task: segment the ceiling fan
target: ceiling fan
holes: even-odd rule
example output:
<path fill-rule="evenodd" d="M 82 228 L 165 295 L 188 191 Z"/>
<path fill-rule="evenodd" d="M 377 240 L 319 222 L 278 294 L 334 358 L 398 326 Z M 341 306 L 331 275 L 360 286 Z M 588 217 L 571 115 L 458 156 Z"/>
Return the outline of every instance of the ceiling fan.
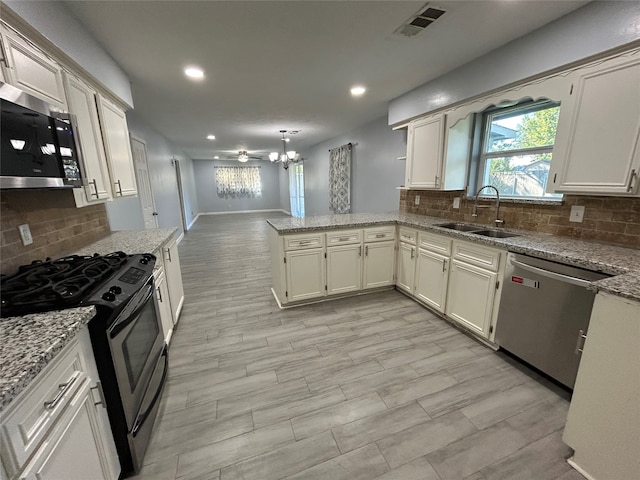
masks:
<path fill-rule="evenodd" d="M 238 154 L 228 153 L 214 157 L 214 159 L 226 160 L 231 161 L 238 161 L 244 163 L 250 160 L 263 160 L 264 158 L 257 154 L 252 154 L 245 150 L 241 150 L 236 153 Z"/>

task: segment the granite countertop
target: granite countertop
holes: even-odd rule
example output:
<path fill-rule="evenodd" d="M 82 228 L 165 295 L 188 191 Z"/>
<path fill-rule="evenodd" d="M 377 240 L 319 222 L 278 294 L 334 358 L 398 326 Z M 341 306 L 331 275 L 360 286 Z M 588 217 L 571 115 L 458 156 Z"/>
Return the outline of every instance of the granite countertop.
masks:
<path fill-rule="evenodd" d="M 51 361 L 95 315 L 95 308 L 91 306 L 3 319 L 0 323 L 0 337 L 2 341 L 2 347 L 0 351 L 0 411 L 4 409 Z"/>
<path fill-rule="evenodd" d="M 621 247 L 533 232 L 505 229 L 521 236 L 506 238 L 490 238 L 436 226 L 451 221 L 444 218 L 401 213 L 384 213 L 382 214 L 354 214 L 313 216 L 302 219 L 296 218 L 286 218 L 270 219 L 266 221 L 280 234 L 297 233 L 312 230 L 321 230 L 360 227 L 391 223 L 450 236 L 505 249 L 512 252 L 525 254 L 608 274 L 613 277 L 591 283 L 592 289 L 631 299 L 640 301 L 640 250 Z M 488 228 L 485 224 L 478 228 Z"/>
<path fill-rule="evenodd" d="M 0 410 L 4 409 L 51 361 L 59 352 L 95 314 L 95 307 L 82 307 L 2 319 L 0 323 L 0 339 L 2 347 L 0 351 Z M 158 250 L 176 234 L 177 228 L 167 229 L 118 231 L 75 252 L 79 255 L 105 254 L 117 251 L 123 251 L 128 254 L 141 253 L 152 253 L 159 254 Z"/>
<path fill-rule="evenodd" d="M 177 228 L 166 228 L 164 229 L 142 230 L 126 230 L 113 232 L 106 237 L 82 248 L 75 253 L 79 255 L 105 254 L 117 251 L 122 251 L 128 254 L 145 253 L 154 253 L 173 237 L 178 230 Z"/>

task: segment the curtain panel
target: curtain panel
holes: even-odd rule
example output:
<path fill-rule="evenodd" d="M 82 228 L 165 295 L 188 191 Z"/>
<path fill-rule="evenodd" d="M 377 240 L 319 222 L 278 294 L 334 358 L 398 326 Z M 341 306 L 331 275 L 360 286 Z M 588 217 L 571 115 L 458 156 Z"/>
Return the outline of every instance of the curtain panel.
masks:
<path fill-rule="evenodd" d="M 216 167 L 216 183 L 217 193 L 221 195 L 236 194 L 240 194 L 261 195 L 261 184 L 260 171 L 259 167 Z"/>
<path fill-rule="evenodd" d="M 352 144 L 346 144 L 329 151 L 330 158 L 329 167 L 329 207 L 333 213 L 339 214 L 350 213 L 350 183 Z"/>

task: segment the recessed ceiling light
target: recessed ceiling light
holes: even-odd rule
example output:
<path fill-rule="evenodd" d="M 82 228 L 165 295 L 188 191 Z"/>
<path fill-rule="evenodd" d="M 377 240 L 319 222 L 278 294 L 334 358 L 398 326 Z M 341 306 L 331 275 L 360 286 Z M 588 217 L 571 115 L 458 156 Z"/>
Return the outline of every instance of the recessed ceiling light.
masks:
<path fill-rule="evenodd" d="M 217 160 L 218 158 L 219 160 L 219 156 L 217 155 L 213 157 L 213 158 Z"/>
<path fill-rule="evenodd" d="M 358 86 L 353 86 L 350 90 L 352 96 L 359 96 L 363 95 L 366 91 L 366 89 L 364 86 L 356 85 Z"/>
<path fill-rule="evenodd" d="M 195 79 L 202 79 L 204 78 L 204 74 L 203 70 L 198 67 L 190 66 L 192 67 L 186 67 L 184 71 L 185 75 L 190 78 Z"/>
<path fill-rule="evenodd" d="M 216 135 L 210 134 L 205 137 L 209 140 L 215 140 L 216 137 L 214 136 Z"/>

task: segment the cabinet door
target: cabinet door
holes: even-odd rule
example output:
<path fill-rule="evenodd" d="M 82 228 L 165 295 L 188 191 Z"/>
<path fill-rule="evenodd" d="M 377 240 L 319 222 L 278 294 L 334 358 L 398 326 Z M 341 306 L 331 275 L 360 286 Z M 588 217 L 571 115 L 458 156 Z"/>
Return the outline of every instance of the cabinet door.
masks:
<path fill-rule="evenodd" d="M 184 292 L 177 243 L 174 239 L 168 246 L 164 248 L 164 264 L 167 286 L 172 313 L 173 323 L 177 324 L 184 300 Z"/>
<path fill-rule="evenodd" d="M 41 51 L 16 33 L 6 28 L 1 28 L 2 39 L 8 67 L 6 71 L 7 82 L 37 97 L 62 110 L 67 110 L 67 105 L 64 91 L 61 67 Z"/>
<path fill-rule="evenodd" d="M 397 275 L 396 286 L 401 289 L 413 294 L 414 289 L 415 269 L 415 261 L 416 247 L 403 242 L 402 241 L 399 245 L 397 261 Z"/>
<path fill-rule="evenodd" d="M 441 184 L 444 122 L 443 115 L 417 120 L 409 124 L 406 171 L 406 186 L 420 188 L 439 188 Z"/>
<path fill-rule="evenodd" d="M 110 180 L 101 133 L 96 102 L 96 92 L 83 82 L 71 75 L 65 73 L 65 84 L 70 110 L 76 117 L 78 130 L 77 135 L 79 139 L 83 158 L 84 176 L 88 184 L 84 187 L 85 203 L 93 203 L 111 198 Z"/>
<path fill-rule="evenodd" d="M 106 99 L 98 93 L 98 108 L 102 130 L 103 139 L 112 182 L 113 198 L 136 195 L 137 191 L 134 168 L 125 113 L 121 108 Z"/>
<path fill-rule="evenodd" d="M 110 480 L 103 467 L 100 457 L 99 444 L 100 440 L 98 422 L 88 384 L 86 384 L 70 407 L 69 418 L 63 418 L 58 428 L 54 431 L 19 477 L 26 480 L 66 479 L 71 480 L 99 479 Z"/>
<path fill-rule="evenodd" d="M 446 308 L 446 315 L 478 334 L 488 338 L 491 319 L 496 289 L 497 274 L 453 259 L 449 275 Z"/>
<path fill-rule="evenodd" d="M 353 291 L 357 291 L 361 289 L 362 253 L 362 245 L 354 244 L 356 245 L 348 245 L 331 247 L 327 248 L 327 294 L 333 294 L 344 293 Z"/>
<path fill-rule="evenodd" d="M 395 241 L 385 241 L 365 244 L 364 249 L 365 252 L 364 263 L 363 288 L 373 288 L 393 285 L 394 281 L 394 273 Z"/>
<path fill-rule="evenodd" d="M 154 274 L 155 278 L 155 303 L 162 324 L 164 337 L 167 344 L 169 344 L 172 336 L 174 324 L 173 319 L 173 314 L 170 302 L 170 298 L 164 270 L 163 268 L 159 274 Z"/>
<path fill-rule="evenodd" d="M 444 312 L 447 290 L 447 284 L 449 273 L 449 259 L 444 256 L 419 248 L 418 253 L 416 270 L 415 291 L 415 295 L 420 299 L 440 312 Z"/>
<path fill-rule="evenodd" d="M 285 296 L 289 302 L 320 297 L 326 295 L 324 248 L 311 249 L 286 252 L 287 289 Z"/>
<path fill-rule="evenodd" d="M 580 75 L 572 87 L 574 91 L 569 101 L 562 105 L 553 160 L 561 165 L 560 179 L 553 183 L 555 172 L 550 177 L 550 182 L 556 191 L 563 192 L 633 195 L 638 193 L 640 164 L 640 53 L 632 57 L 595 67 Z"/>

